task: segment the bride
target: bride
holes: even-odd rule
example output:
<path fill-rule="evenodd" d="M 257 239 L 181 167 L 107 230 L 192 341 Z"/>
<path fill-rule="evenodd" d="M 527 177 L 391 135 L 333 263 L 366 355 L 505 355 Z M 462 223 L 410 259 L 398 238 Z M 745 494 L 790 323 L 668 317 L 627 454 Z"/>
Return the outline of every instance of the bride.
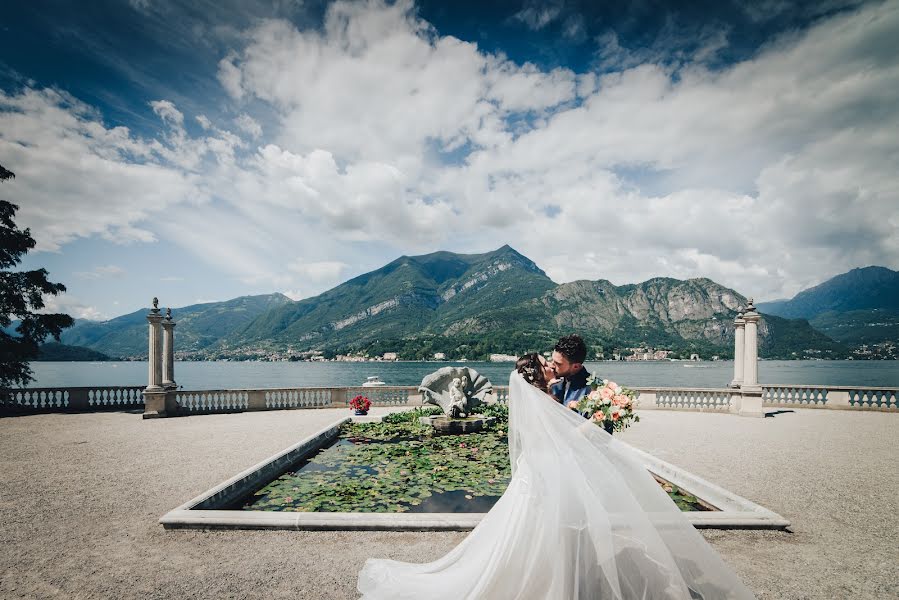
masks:
<path fill-rule="evenodd" d="M 358 588 L 364 599 L 498 599 L 622 599 L 743 599 L 755 597 L 687 520 L 643 466 L 624 445 L 591 422 L 558 404 L 547 392 L 547 383 L 554 375 L 542 356 L 535 353 L 522 357 L 510 378 L 508 438 L 512 477 L 507 490 L 476 527 L 455 549 L 433 563 L 417 564 L 369 558 L 359 575 Z"/>

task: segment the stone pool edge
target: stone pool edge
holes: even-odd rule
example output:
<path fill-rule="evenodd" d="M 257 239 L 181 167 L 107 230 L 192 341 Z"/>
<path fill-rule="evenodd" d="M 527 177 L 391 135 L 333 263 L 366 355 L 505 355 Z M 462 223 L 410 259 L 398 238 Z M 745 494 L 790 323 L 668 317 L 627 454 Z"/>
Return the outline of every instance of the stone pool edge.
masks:
<path fill-rule="evenodd" d="M 355 419 L 345 417 L 327 426 L 317 433 L 264 460 L 163 515 L 158 521 L 166 529 L 279 529 L 302 530 L 359 530 L 468 531 L 476 526 L 486 513 L 380 513 L 318 512 L 314 513 L 265 511 L 219 510 L 213 506 L 227 505 L 280 475 L 296 462 L 310 456 L 337 437 L 341 426 Z M 785 529 L 791 524 L 778 514 L 616 439 L 633 450 L 649 471 L 678 486 L 687 490 L 721 511 L 683 512 L 695 528 L 736 529 Z"/>
<path fill-rule="evenodd" d="M 718 509 L 717 511 L 693 511 L 684 513 L 696 528 L 735 529 L 787 529 L 790 525 L 790 521 L 768 509 L 689 472 L 619 440 L 614 441 L 627 446 L 641 461 L 648 471 L 685 490 Z"/>

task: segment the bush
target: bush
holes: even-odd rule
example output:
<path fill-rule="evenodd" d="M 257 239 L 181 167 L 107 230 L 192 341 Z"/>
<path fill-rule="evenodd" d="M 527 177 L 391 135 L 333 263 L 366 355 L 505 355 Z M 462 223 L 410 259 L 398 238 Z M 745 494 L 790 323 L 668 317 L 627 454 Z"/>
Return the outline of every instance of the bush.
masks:
<path fill-rule="evenodd" d="M 495 417 L 496 419 L 495 425 L 506 424 L 508 421 L 508 406 L 504 404 L 494 403 L 490 404 L 484 404 L 479 408 L 477 412 L 487 417 Z"/>
<path fill-rule="evenodd" d="M 383 417 L 382 422 L 391 424 L 410 423 L 417 423 L 419 418 L 423 416 L 430 416 L 442 414 L 442 408 L 434 406 L 418 407 L 411 410 L 402 412 L 392 413 Z"/>

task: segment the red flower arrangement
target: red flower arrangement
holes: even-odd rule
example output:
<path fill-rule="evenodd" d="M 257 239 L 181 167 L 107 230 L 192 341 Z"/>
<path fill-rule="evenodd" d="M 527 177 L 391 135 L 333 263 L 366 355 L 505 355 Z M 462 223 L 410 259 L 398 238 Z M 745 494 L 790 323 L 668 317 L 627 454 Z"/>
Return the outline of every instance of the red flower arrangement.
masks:
<path fill-rule="evenodd" d="M 368 411 L 371 406 L 371 401 L 366 397 L 362 395 L 357 395 L 350 401 L 349 405 L 351 409 L 359 411 Z"/>

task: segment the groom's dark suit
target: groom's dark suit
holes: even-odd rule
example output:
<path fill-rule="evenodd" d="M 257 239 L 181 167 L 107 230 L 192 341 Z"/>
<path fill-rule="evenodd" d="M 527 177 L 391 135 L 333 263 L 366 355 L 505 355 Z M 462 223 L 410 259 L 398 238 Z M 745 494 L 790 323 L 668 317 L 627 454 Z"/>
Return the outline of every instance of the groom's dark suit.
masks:
<path fill-rule="evenodd" d="M 566 378 L 550 387 L 550 394 L 566 407 L 571 400 L 579 400 L 589 393 L 591 389 L 587 384 L 587 380 L 590 374 L 582 365 L 580 370 L 571 376 Z"/>

